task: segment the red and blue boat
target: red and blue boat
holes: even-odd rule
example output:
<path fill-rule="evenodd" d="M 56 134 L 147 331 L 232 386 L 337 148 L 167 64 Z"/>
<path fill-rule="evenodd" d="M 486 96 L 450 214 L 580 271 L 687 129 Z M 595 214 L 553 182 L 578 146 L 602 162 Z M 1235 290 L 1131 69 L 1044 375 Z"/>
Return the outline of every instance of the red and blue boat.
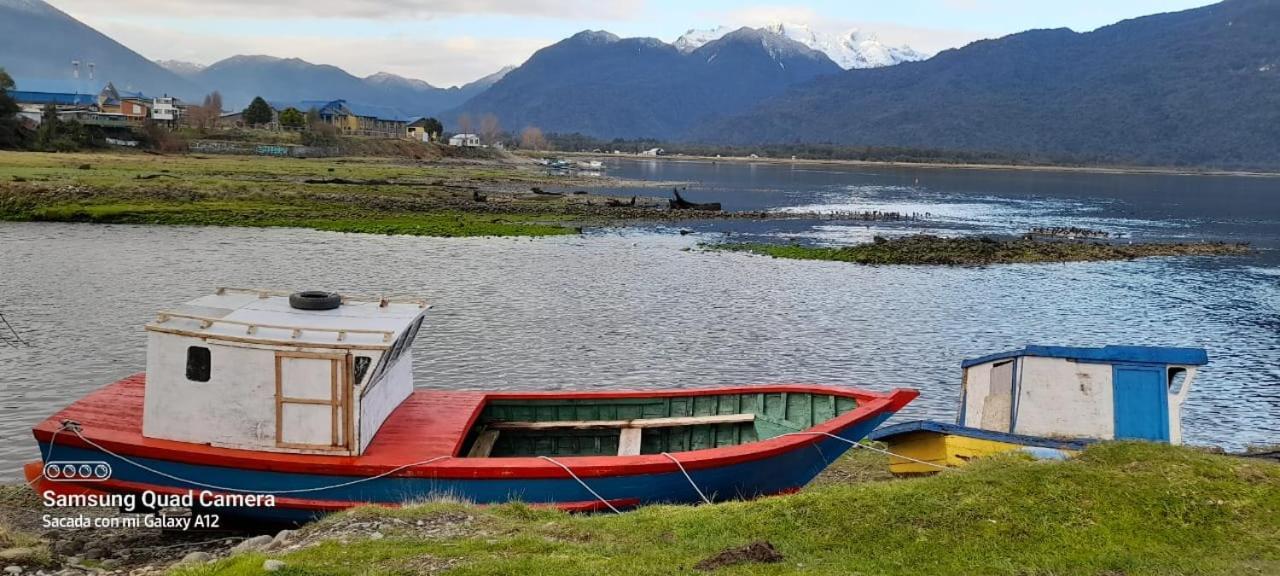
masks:
<path fill-rule="evenodd" d="M 410 348 L 429 307 L 423 302 L 348 298 L 326 293 L 285 293 L 220 288 L 216 293 L 162 313 L 148 325 L 148 372 L 113 383 L 83 398 L 33 428 L 43 458 L 26 466 L 28 479 L 41 491 L 68 497 L 150 496 L 142 502 L 187 497 L 192 509 L 258 521 L 303 522 L 327 513 L 367 504 L 394 506 L 443 498 L 487 505 L 515 501 L 572 510 L 615 510 L 647 504 L 712 502 L 792 492 L 803 486 L 857 442 L 917 396 L 915 390 L 872 392 L 836 386 L 791 384 L 666 391 L 520 393 L 413 389 Z"/>

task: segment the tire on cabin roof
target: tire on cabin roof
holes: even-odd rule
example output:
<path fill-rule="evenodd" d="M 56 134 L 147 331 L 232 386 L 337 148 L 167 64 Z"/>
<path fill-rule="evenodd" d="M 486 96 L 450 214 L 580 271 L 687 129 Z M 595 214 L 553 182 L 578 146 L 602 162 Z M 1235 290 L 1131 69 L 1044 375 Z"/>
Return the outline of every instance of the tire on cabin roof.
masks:
<path fill-rule="evenodd" d="M 294 293 L 289 296 L 290 307 L 302 310 L 329 310 L 338 308 L 341 305 L 342 299 L 340 295 L 336 293 L 320 291 L 303 291 Z"/>

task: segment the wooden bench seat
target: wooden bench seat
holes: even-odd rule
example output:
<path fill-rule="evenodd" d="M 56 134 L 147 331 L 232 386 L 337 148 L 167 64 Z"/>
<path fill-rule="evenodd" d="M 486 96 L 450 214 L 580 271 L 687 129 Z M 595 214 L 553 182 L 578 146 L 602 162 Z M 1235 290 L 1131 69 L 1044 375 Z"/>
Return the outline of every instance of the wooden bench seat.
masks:
<path fill-rule="evenodd" d="M 564 429 L 657 428 L 676 427 L 698 425 L 727 424 L 754 422 L 755 414 L 746 413 L 703 416 L 671 417 L 621 420 L 567 421 L 551 421 L 529 422 L 505 421 L 489 423 L 486 428 L 496 430 L 543 430 Z"/>
<path fill-rule="evenodd" d="M 582 430 L 599 429 L 620 429 L 618 456 L 639 455 L 641 448 L 642 430 L 648 428 L 665 428 L 686 426 L 749 423 L 755 421 L 755 414 L 733 414 L 617 420 L 523 422 L 517 421 L 490 422 L 477 438 L 468 454 L 469 457 L 488 457 L 501 431 L 526 431 L 568 429 Z"/>

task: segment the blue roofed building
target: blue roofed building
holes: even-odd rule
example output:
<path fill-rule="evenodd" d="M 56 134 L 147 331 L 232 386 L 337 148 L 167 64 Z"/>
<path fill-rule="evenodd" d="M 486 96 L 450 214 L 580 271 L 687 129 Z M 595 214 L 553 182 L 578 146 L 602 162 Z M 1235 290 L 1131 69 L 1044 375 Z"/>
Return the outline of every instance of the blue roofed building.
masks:
<path fill-rule="evenodd" d="M 69 107 L 88 106 L 96 103 L 96 91 L 89 89 L 89 83 L 75 80 L 49 79 L 40 80 L 25 80 L 15 86 L 15 90 L 8 92 L 14 101 L 20 105 L 39 107 L 49 104 L 61 107 Z"/>
<path fill-rule="evenodd" d="M 328 101 L 302 101 L 295 107 L 303 111 L 316 110 L 322 121 L 338 128 L 343 135 L 388 138 L 404 138 L 410 117 L 394 107 L 361 104 L 340 99 Z"/>

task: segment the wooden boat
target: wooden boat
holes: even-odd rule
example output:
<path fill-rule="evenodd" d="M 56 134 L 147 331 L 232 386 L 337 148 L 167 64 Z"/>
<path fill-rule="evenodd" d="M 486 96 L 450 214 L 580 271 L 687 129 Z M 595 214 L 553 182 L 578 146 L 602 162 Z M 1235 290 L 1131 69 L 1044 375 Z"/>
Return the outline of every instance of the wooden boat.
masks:
<path fill-rule="evenodd" d="M 37 489 L 63 495 L 194 494 L 193 508 L 251 520 L 295 522 L 366 503 L 393 506 L 441 497 L 484 504 L 517 501 L 574 510 L 616 509 L 651 503 L 716 501 L 790 492 L 804 485 L 844 451 L 918 395 L 913 389 L 879 393 L 832 386 L 794 384 L 669 391 L 526 393 L 413 389 L 410 349 L 428 307 L 424 303 L 343 298 L 335 309 L 300 310 L 282 293 L 225 289 L 162 314 L 148 325 L 148 371 L 104 387 L 38 424 L 33 431 L 44 458 L 25 467 Z M 248 496 L 270 497 L 270 503 L 243 501 Z"/>
<path fill-rule="evenodd" d="M 935 473 L 946 467 L 962 467 L 972 459 L 1001 453 L 1019 451 L 1038 459 L 1065 459 L 1084 449 L 1092 441 L 1087 439 L 1058 439 L 1016 434 L 1002 433 L 933 421 L 911 421 L 878 429 L 869 435 L 868 439 L 887 443 L 890 453 L 890 471 L 897 475 L 910 475 Z"/>
<path fill-rule="evenodd" d="M 1209 361 L 1204 349 L 1138 346 L 1110 346 L 1095 348 L 1028 346 L 1022 349 L 962 361 L 963 377 L 960 412 L 956 424 L 927 421 L 907 422 L 875 431 L 869 438 L 887 443 L 892 456 L 890 470 L 898 475 L 936 472 L 941 467 L 960 466 L 974 457 L 1020 450 L 1040 458 L 1062 458 L 1074 454 L 1091 442 L 1119 439 L 1181 443 L 1180 407 L 1187 397 L 1198 368 Z"/>
<path fill-rule="evenodd" d="M 669 200 L 669 209 L 690 210 L 715 211 L 720 211 L 722 207 L 721 203 L 697 203 L 688 201 L 683 198 L 677 189 L 673 189 L 674 198 Z"/>

